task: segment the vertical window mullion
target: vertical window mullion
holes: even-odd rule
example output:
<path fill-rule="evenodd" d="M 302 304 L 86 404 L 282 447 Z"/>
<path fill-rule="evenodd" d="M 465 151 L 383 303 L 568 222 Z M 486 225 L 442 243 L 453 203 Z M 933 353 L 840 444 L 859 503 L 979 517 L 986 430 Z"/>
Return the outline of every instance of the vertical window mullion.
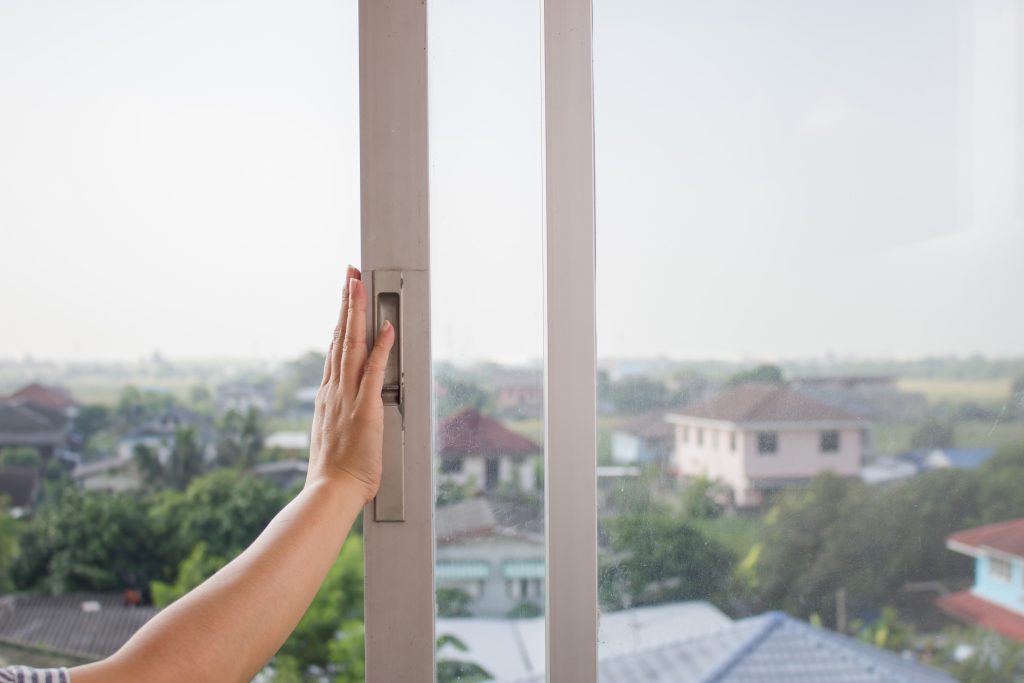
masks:
<path fill-rule="evenodd" d="M 597 683 L 597 590 L 596 449 L 596 388 L 594 158 L 592 46 L 592 0 L 543 0 L 543 76 L 545 308 L 545 478 L 547 565 L 547 680 L 562 683 Z"/>
<path fill-rule="evenodd" d="M 431 369 L 429 297 L 426 4 L 420 0 L 359 0 L 359 22 L 362 271 L 369 292 L 374 271 L 401 271 L 402 399 L 400 423 L 404 457 L 404 521 L 375 521 L 373 502 L 364 511 L 365 555 L 365 618 L 366 680 L 370 683 L 435 680 Z M 382 488 L 388 485 L 387 462 Z M 367 316 L 373 321 L 372 301 Z"/>

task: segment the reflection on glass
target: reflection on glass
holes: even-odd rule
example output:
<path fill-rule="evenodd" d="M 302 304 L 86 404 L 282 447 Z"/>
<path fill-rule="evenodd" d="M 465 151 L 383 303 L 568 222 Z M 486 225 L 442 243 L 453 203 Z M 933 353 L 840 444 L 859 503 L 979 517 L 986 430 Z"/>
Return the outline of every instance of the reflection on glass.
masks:
<path fill-rule="evenodd" d="M 1024 6 L 999 0 L 919 2 L 601 2 L 595 6 L 595 105 L 597 178 L 600 592 L 602 677 L 689 679 L 791 681 L 793 665 L 815 680 L 864 676 L 923 681 L 1009 676 L 1019 660 L 1014 640 L 1024 635 L 1024 321 L 1016 312 L 1017 293 L 1024 290 Z"/>
<path fill-rule="evenodd" d="M 435 427 L 437 652 L 439 681 L 513 680 L 544 671 L 545 561 L 543 491 L 543 426 L 540 180 L 539 21 L 537 5 L 450 0 L 430 6 L 431 233 Z"/>

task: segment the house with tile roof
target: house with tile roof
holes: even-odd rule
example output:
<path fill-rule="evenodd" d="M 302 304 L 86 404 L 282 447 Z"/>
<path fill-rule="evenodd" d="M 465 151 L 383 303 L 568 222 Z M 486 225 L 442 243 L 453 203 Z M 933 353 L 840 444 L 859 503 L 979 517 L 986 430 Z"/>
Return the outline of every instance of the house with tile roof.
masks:
<path fill-rule="evenodd" d="M 443 419 L 438 425 L 436 451 L 440 463 L 439 482 L 447 481 L 460 485 L 472 484 L 478 493 L 491 493 L 503 484 L 509 484 L 523 491 L 533 491 L 538 488 L 537 469 L 543 451 L 536 442 L 509 429 L 500 422 L 470 407 Z"/>
<path fill-rule="evenodd" d="M 456 588 L 466 593 L 473 600 L 467 608 L 474 616 L 503 617 L 527 602 L 539 608 L 544 602 L 545 550 L 543 536 L 532 530 L 529 525 L 515 526 L 500 523 L 493 505 L 485 498 L 481 497 L 437 508 L 435 514 L 437 544 L 435 554 L 435 580 L 438 588 Z"/>
<path fill-rule="evenodd" d="M 65 449 L 71 444 L 72 434 L 72 420 L 64 410 L 18 398 L 0 398 L 0 448 L 10 448 L 25 447 L 36 449 L 45 460 L 59 451 Z"/>
<path fill-rule="evenodd" d="M 714 630 L 631 651 L 606 653 L 599 647 L 598 679 L 601 683 L 809 683 L 954 683 L 952 676 L 915 661 L 837 633 L 810 625 L 779 612 L 768 613 L 736 621 Z M 504 683 L 542 683 L 545 679 L 542 674 L 523 677 L 499 679 Z"/>
<path fill-rule="evenodd" d="M 662 410 L 640 415 L 627 421 L 612 431 L 611 440 L 612 459 L 620 464 L 664 464 L 670 456 L 674 439 L 674 428 L 665 419 L 666 412 Z"/>
<path fill-rule="evenodd" d="M 73 417 L 79 407 L 78 403 L 67 390 L 57 387 L 46 386 L 38 383 L 31 383 L 19 389 L 7 398 L 13 401 L 32 403 L 66 413 L 69 417 Z"/>
<path fill-rule="evenodd" d="M 671 470 L 681 478 L 703 476 L 722 483 L 731 491 L 733 503 L 739 507 L 759 506 L 771 492 L 803 485 L 819 473 L 829 472 L 848 477 L 859 477 L 865 444 L 869 442 L 870 422 L 782 385 L 768 384 L 748 384 L 734 388 L 670 414 L 666 418 L 675 428 L 675 440 L 671 463 Z"/>
<path fill-rule="evenodd" d="M 125 596 L 114 594 L 83 594 L 53 596 L 31 595 L 0 595 L 0 644 L 26 650 L 60 656 L 67 659 L 69 664 L 99 660 L 113 654 L 140 628 L 159 611 L 154 607 L 132 606 Z"/>
<path fill-rule="evenodd" d="M 1011 639 L 1024 642 L 1024 519 L 1016 519 L 957 532 L 947 538 L 947 548 L 973 558 L 975 563 L 975 581 L 970 589 L 942 597 L 937 600 L 938 607 L 959 620 L 995 631 Z"/>

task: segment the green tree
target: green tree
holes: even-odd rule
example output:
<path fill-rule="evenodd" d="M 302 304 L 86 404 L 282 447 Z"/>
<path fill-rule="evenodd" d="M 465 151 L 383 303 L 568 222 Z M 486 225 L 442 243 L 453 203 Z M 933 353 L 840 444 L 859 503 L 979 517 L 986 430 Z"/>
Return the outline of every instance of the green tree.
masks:
<path fill-rule="evenodd" d="M 208 556 L 208 545 L 204 542 L 200 542 L 193 549 L 190 555 L 181 562 L 177 575 L 173 582 L 153 581 L 150 585 L 153 604 L 159 608 L 164 608 L 189 592 L 215 573 L 227 563 L 223 557 Z"/>
<path fill-rule="evenodd" d="M 145 444 L 136 444 L 133 449 L 133 457 L 144 482 L 151 488 L 165 487 L 181 490 L 187 487 L 205 468 L 204 456 L 194 427 L 182 427 L 176 430 L 172 446 L 166 462 L 161 462 L 158 453 L 151 447 Z"/>
<path fill-rule="evenodd" d="M 8 448 L 0 449 L 0 467 L 40 467 L 42 464 L 42 459 L 38 450 L 30 447 L 12 447 Z"/>
<path fill-rule="evenodd" d="M 254 465 L 263 449 L 265 440 L 264 422 L 260 413 L 256 408 L 250 408 L 244 415 L 232 410 L 224 415 L 218 427 L 216 451 L 218 463 L 224 466 L 248 469 Z"/>
<path fill-rule="evenodd" d="M 732 566 L 732 556 L 724 547 L 706 536 L 682 518 L 674 516 L 661 509 L 653 508 L 643 513 L 623 516 L 609 520 L 606 525 L 612 550 L 620 559 L 604 566 L 602 570 L 605 585 L 602 589 L 604 601 L 607 607 L 655 604 L 680 600 L 711 599 L 718 596 L 724 588 Z"/>
<path fill-rule="evenodd" d="M 0 495 L 0 594 L 12 591 L 15 587 L 12 578 L 12 571 L 19 548 L 20 526 L 7 512 L 9 500 Z"/>
<path fill-rule="evenodd" d="M 724 508 L 719 501 L 725 495 L 725 491 L 721 485 L 705 477 L 698 477 L 688 482 L 683 490 L 682 497 L 683 511 L 687 519 L 712 519 L 721 515 Z"/>
<path fill-rule="evenodd" d="M 476 382 L 447 376 L 441 376 L 436 379 L 437 387 L 435 394 L 436 409 L 438 417 L 442 419 L 467 408 L 471 408 L 487 414 L 492 411 L 494 406 L 494 397 Z"/>
<path fill-rule="evenodd" d="M 177 563 L 177 558 L 168 557 L 167 542 L 154 529 L 143 501 L 129 495 L 81 491 L 71 486 L 58 488 L 53 497 L 40 506 L 28 521 L 21 536 L 20 549 L 12 573 L 17 588 L 57 594 L 74 591 L 119 591 L 126 588 L 145 589 L 153 579 L 164 578 L 168 560 Z"/>
<path fill-rule="evenodd" d="M 362 641 L 363 599 L 363 573 L 362 538 L 352 535 L 347 540 L 307 612 L 275 658 L 273 666 L 304 673 L 311 671 L 330 676 L 334 681 L 361 681 L 364 667 Z"/>
<path fill-rule="evenodd" d="M 144 391 L 130 385 L 123 388 L 114 412 L 115 417 L 122 428 L 129 428 L 172 408 L 176 403 L 174 397 L 169 393 L 150 391 Z"/>
<path fill-rule="evenodd" d="M 231 559 L 248 546 L 287 502 L 287 496 L 271 483 L 228 469 L 219 469 L 194 479 L 185 491 L 163 490 L 157 495 L 150 511 L 156 531 L 168 545 L 173 544 L 176 557 L 185 557 L 200 543 L 206 543 L 209 556 Z"/>
<path fill-rule="evenodd" d="M 470 606 L 473 601 L 473 599 L 466 591 L 456 587 L 438 587 L 436 590 L 436 603 L 438 616 L 443 617 L 464 617 L 471 616 Z"/>
<path fill-rule="evenodd" d="M 607 397 L 612 403 L 617 413 L 625 415 L 632 415 L 648 412 L 656 409 L 668 407 L 673 401 L 668 388 L 663 382 L 644 376 L 629 376 L 609 385 L 607 392 Z"/>
<path fill-rule="evenodd" d="M 725 386 L 730 387 L 738 386 L 743 384 L 756 383 L 783 384 L 784 380 L 781 368 L 775 365 L 770 365 L 766 364 L 735 373 L 726 380 Z"/>
<path fill-rule="evenodd" d="M 110 427 L 112 418 L 111 411 L 106 405 L 85 405 L 80 408 L 74 419 L 74 430 L 79 436 L 82 443 L 88 443 L 94 436 Z"/>
<path fill-rule="evenodd" d="M 460 652 L 467 652 L 468 648 L 461 640 L 451 634 L 443 634 L 438 637 L 436 642 L 437 660 L 436 668 L 437 678 L 437 683 L 477 683 L 494 679 L 493 675 L 479 665 L 465 660 L 455 659 L 440 654 L 445 647 L 450 647 Z"/>

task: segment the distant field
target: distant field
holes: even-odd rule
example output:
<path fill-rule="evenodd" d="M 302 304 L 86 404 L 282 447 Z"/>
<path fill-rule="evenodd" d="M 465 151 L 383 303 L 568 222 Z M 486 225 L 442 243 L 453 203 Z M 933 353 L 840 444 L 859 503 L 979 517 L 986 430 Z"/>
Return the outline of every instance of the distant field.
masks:
<path fill-rule="evenodd" d="M 923 393 L 929 403 L 954 402 L 952 403 L 973 402 L 981 404 L 1002 404 L 1010 398 L 1012 382 L 1009 378 L 969 380 L 905 378 L 898 380 L 898 388 L 903 391 Z"/>
<path fill-rule="evenodd" d="M 607 461 L 611 455 L 611 433 L 619 424 L 631 418 L 619 416 L 599 416 L 597 420 L 597 448 L 600 462 Z M 511 421 L 505 423 L 508 428 L 542 445 L 544 436 L 543 419 L 529 419 L 531 420 Z"/>
<path fill-rule="evenodd" d="M 954 434 L 954 446 L 963 448 L 978 447 L 989 447 L 998 448 L 1009 443 L 1024 441 L 1024 423 L 1003 421 L 964 421 L 956 424 Z M 916 429 L 915 425 L 876 423 L 873 430 L 873 435 L 875 450 L 882 454 L 897 454 L 910 449 L 912 437 Z"/>

